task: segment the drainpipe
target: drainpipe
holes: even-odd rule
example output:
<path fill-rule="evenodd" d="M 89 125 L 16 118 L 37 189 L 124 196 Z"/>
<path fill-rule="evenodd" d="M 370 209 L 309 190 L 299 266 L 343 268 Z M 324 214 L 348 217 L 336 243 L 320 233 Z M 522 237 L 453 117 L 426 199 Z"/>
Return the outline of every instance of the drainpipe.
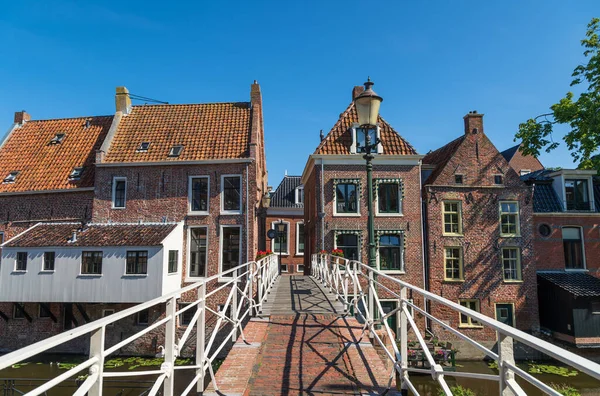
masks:
<path fill-rule="evenodd" d="M 323 158 L 320 159 L 321 165 L 321 216 L 319 216 L 321 219 L 321 250 L 324 250 L 324 241 L 325 223 L 324 216 L 325 218 L 324 205 L 324 171 Z"/>
<path fill-rule="evenodd" d="M 421 219 L 422 254 L 423 282 L 424 289 L 429 291 L 429 287 L 428 262 L 428 253 L 426 250 L 428 244 L 426 242 L 427 235 L 425 231 L 426 223 L 426 208 L 424 204 L 423 198 L 422 171 L 422 160 L 419 160 L 419 183 L 420 191 Z M 425 328 L 429 329 L 431 328 L 429 319 L 425 316 Z M 429 313 L 428 305 L 426 299 L 424 302 L 424 307 L 425 311 Z"/>
<path fill-rule="evenodd" d="M 244 261 L 248 262 L 250 261 L 249 248 L 249 233 L 250 235 L 249 228 L 249 163 L 246 163 L 246 260 Z"/>

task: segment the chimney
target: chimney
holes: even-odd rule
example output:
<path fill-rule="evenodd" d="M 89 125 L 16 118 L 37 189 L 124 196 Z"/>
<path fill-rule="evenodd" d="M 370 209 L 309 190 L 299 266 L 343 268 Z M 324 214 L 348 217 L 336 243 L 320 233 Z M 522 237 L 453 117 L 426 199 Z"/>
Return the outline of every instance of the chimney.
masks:
<path fill-rule="evenodd" d="M 365 90 L 364 86 L 354 86 L 353 90 L 352 91 L 352 101 Z"/>
<path fill-rule="evenodd" d="M 481 134 L 484 132 L 483 127 L 483 114 L 478 113 L 474 110 L 465 115 L 464 117 L 465 135 L 474 134 Z"/>
<path fill-rule="evenodd" d="M 257 104 L 262 106 L 262 100 L 260 86 L 257 81 L 258 80 L 254 80 L 253 84 L 251 86 L 251 102 L 252 106 L 257 105 Z"/>
<path fill-rule="evenodd" d="M 127 88 L 123 86 L 116 88 L 116 94 L 115 98 L 116 104 L 116 111 L 125 114 L 129 114 L 132 105 L 130 95 L 129 97 L 129 92 Z"/>
<path fill-rule="evenodd" d="M 21 125 L 28 121 L 30 121 L 31 117 L 25 110 L 23 110 L 19 112 L 15 112 L 14 117 L 14 122 L 15 124 L 19 124 Z"/>
<path fill-rule="evenodd" d="M 68 243 L 73 243 L 77 242 L 77 230 L 73 230 L 72 235 L 72 236 L 68 241 Z"/>

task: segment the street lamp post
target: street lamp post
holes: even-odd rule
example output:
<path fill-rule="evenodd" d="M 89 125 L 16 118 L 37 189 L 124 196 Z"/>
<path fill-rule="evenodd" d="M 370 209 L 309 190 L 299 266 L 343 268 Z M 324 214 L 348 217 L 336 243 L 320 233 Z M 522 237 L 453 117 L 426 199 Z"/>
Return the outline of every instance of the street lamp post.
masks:
<path fill-rule="evenodd" d="M 277 235 L 279 243 L 279 251 L 278 270 L 280 276 L 282 273 L 282 240 L 285 233 L 285 226 L 286 226 L 282 219 L 280 219 L 279 224 L 278 222 L 276 226 L 278 235 Z"/>
<path fill-rule="evenodd" d="M 383 99 L 372 90 L 373 83 L 369 78 L 365 84 L 365 90 L 354 99 L 356 109 L 358 116 L 360 127 L 360 132 L 364 137 L 364 146 L 360 145 L 361 143 L 357 137 L 357 148 L 361 148 L 365 153 L 363 157 L 366 161 L 368 200 L 368 263 L 371 268 L 376 268 L 376 248 L 374 232 L 373 184 L 372 175 L 373 166 L 372 161 L 374 157 L 372 152 L 377 152 L 377 147 L 380 143 L 380 139 L 377 136 L 377 124 L 380 105 Z"/>

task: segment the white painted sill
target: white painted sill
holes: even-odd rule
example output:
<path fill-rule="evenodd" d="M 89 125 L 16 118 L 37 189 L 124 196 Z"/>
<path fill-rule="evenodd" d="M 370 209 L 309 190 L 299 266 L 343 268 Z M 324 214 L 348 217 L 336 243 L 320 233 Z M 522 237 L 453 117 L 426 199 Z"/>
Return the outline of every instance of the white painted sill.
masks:
<path fill-rule="evenodd" d="M 111 209 L 118 210 L 124 210 L 127 208 L 125 207 L 116 207 L 112 206 Z"/>
<path fill-rule="evenodd" d="M 377 212 L 375 216 L 378 217 L 402 217 L 405 215 L 402 213 L 381 213 Z"/>
<path fill-rule="evenodd" d="M 124 274 L 121 276 L 128 278 L 144 278 L 148 277 L 148 274 Z"/>
<path fill-rule="evenodd" d="M 242 210 L 233 211 L 229 211 L 221 210 L 220 214 L 223 215 L 240 215 L 242 214 Z"/>
<path fill-rule="evenodd" d="M 99 278 L 103 277 L 103 274 L 80 274 L 76 277 L 81 278 Z"/>
<path fill-rule="evenodd" d="M 334 212 L 333 217 L 361 217 L 361 214 L 359 213 L 335 213 Z"/>
<path fill-rule="evenodd" d="M 187 215 L 190 216 L 207 216 L 209 215 L 209 211 L 188 211 Z"/>
<path fill-rule="evenodd" d="M 195 283 L 200 281 L 204 281 L 206 279 L 205 275 L 204 277 L 187 277 L 187 275 L 184 279 L 184 282 L 187 283 Z"/>
<path fill-rule="evenodd" d="M 14 270 L 10 273 L 15 274 L 22 274 L 27 273 L 27 270 Z"/>
<path fill-rule="evenodd" d="M 394 275 L 399 274 L 397 275 L 401 275 L 406 274 L 406 271 L 402 270 L 383 270 L 379 269 L 382 273 Z"/>
<path fill-rule="evenodd" d="M 55 270 L 40 270 L 39 273 L 42 274 L 51 274 L 55 273 Z"/>

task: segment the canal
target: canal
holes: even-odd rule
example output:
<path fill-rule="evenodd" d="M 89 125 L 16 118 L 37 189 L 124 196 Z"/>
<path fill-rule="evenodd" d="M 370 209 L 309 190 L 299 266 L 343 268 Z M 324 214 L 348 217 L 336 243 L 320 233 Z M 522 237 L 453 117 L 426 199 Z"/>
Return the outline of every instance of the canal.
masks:
<path fill-rule="evenodd" d="M 45 355 L 43 358 L 0 371 L 0 396 L 13 395 L 9 393 L 2 393 L 3 386 L 10 383 L 9 379 L 14 381 L 14 388 L 19 392 L 26 392 L 41 384 L 46 380 L 57 376 L 63 373 L 73 364 L 83 361 L 84 357 L 68 356 Z M 135 396 L 144 395 L 153 384 L 154 377 L 142 376 L 134 376 L 125 378 L 105 378 L 104 395 L 109 396 Z M 582 373 L 567 377 L 556 374 L 541 373 L 534 376 L 547 384 L 567 385 L 575 389 L 582 396 L 600 395 L 600 382 Z M 119 357 L 108 361 L 104 371 L 132 371 L 157 369 L 160 363 L 158 359 L 150 359 Z M 495 382 L 445 376 L 450 386 L 458 385 L 470 389 L 478 396 L 499 396 L 498 384 Z M 438 388 L 429 375 L 411 375 L 411 378 L 421 395 L 438 396 Z M 458 362 L 456 371 L 496 374 L 497 370 L 490 368 L 486 362 Z M 176 394 L 182 394 L 186 384 L 193 378 L 193 370 L 176 370 Z M 58 396 L 72 394 L 77 387 L 76 378 L 72 378 L 61 386 L 48 392 L 48 396 Z M 539 396 L 545 395 L 523 380 L 517 379 L 528 395 Z M 527 370 L 531 368 L 529 364 L 523 362 L 520 367 Z M 179 364 L 190 364 L 184 361 Z"/>

